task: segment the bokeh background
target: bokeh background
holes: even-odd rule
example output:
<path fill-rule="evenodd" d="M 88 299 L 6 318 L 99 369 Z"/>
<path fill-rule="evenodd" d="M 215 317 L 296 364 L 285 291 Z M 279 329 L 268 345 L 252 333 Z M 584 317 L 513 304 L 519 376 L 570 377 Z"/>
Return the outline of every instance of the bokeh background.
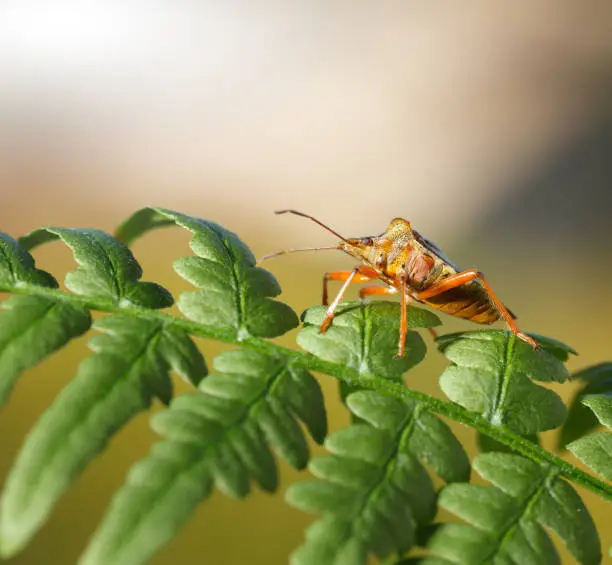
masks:
<path fill-rule="evenodd" d="M 331 243 L 329 235 L 300 218 L 272 216 L 273 209 L 292 207 L 315 215 L 348 236 L 379 234 L 395 215 L 407 218 L 463 266 L 480 268 L 520 318 L 521 327 L 566 341 L 581 353 L 570 362 L 572 370 L 612 357 L 612 255 L 612 5 L 602 0 L 495 3 L 471 0 L 462 3 L 351 0 L 334 2 L 140 0 L 62 1 L 0 0 L 0 229 L 17 236 L 41 225 L 93 226 L 111 230 L 127 215 L 146 204 L 157 204 L 216 221 L 239 234 L 260 255 L 286 247 Z M 243 504 L 215 495 L 152 563 L 284 563 L 311 518 L 285 506 L 281 497 L 256 494 Z M 144 415 L 123 431 L 62 500 L 50 521 L 27 550 L 10 562 L 16 565 L 73 564 L 131 463 L 144 455 L 155 438 Z M 9 404 L 0 413 L 0 483 L 26 433 L 72 375 L 77 362 L 87 354 L 85 338 L 22 377 Z M 334 252 L 279 258 L 269 265 L 284 287 L 284 299 L 299 311 L 319 301 L 321 273 L 351 266 L 351 260 Z M 187 235 L 170 230 L 148 236 L 134 246 L 148 279 L 164 283 L 175 293 L 186 286 L 172 273 L 171 260 L 187 252 Z M 409 375 L 411 385 L 435 394 L 444 359 L 433 350 L 426 361 Z M 73 265 L 69 252 L 52 244 L 36 253 L 40 265 L 59 276 Z M 588 493 L 582 493 L 598 521 L 606 547 L 612 543 L 609 509 Z M 335 383 L 323 376 L 332 430 L 347 423 L 346 413 L 335 399 Z M 477 328 L 445 317 L 445 330 Z M 305 477 L 282 467 L 283 484 Z M 201 343 L 208 356 L 221 350 L 216 344 Z M 458 429 L 463 440 L 474 446 L 470 430 Z M 560 388 L 564 399 L 571 398 L 572 384 Z M 553 447 L 555 432 L 545 434 L 545 445 Z"/>

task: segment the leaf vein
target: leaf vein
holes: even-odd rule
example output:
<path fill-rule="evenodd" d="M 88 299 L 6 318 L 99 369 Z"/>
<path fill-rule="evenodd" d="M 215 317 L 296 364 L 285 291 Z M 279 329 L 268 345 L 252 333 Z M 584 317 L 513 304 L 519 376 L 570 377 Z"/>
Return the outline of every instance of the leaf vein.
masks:
<path fill-rule="evenodd" d="M 524 517 L 529 517 L 531 511 L 541 496 L 547 489 L 548 483 L 556 476 L 557 471 L 553 469 L 546 474 L 541 476 L 539 481 L 537 481 L 531 490 L 522 499 L 519 504 L 515 513 L 509 517 L 504 526 L 499 532 L 494 541 L 498 541 L 497 545 L 494 546 L 489 553 L 484 556 L 480 563 L 483 565 L 493 564 L 492 558 L 498 555 L 510 538 Z"/>

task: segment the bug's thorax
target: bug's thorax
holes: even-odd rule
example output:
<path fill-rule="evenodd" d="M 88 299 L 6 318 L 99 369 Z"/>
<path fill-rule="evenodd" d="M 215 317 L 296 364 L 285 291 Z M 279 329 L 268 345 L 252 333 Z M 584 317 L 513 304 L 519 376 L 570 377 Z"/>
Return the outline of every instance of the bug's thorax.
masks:
<path fill-rule="evenodd" d="M 386 232 L 379 236 L 350 239 L 341 243 L 340 248 L 349 254 L 359 259 L 379 273 L 382 280 L 395 287 L 399 287 L 403 279 L 407 280 L 410 286 L 419 287 L 427 278 L 434 266 L 436 261 L 426 252 L 416 239 L 408 221 L 397 218 L 391 222 Z"/>

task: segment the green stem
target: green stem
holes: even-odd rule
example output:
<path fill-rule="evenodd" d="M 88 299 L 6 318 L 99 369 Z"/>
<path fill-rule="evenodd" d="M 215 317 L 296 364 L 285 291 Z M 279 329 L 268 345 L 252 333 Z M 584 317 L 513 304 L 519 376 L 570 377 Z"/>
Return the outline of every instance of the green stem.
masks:
<path fill-rule="evenodd" d="M 88 309 L 161 321 L 175 328 L 179 328 L 192 335 L 211 339 L 273 354 L 280 354 L 292 359 L 309 370 L 324 373 L 337 379 L 359 387 L 380 392 L 401 399 L 410 399 L 416 401 L 433 413 L 445 416 L 455 421 L 470 427 L 513 449 L 518 453 L 540 464 L 547 463 L 554 466 L 561 475 L 595 493 L 604 499 L 612 501 L 612 486 L 597 478 L 582 471 L 573 465 L 504 427 L 494 425 L 479 415 L 468 411 L 459 405 L 438 399 L 432 396 L 379 377 L 361 375 L 355 370 L 339 364 L 322 360 L 310 354 L 284 347 L 263 339 L 249 337 L 241 340 L 231 331 L 217 329 L 158 311 L 129 305 L 121 306 L 105 300 L 83 297 L 59 290 L 33 285 L 19 285 L 21 286 L 0 288 L 0 292 L 48 296 L 78 304 Z"/>

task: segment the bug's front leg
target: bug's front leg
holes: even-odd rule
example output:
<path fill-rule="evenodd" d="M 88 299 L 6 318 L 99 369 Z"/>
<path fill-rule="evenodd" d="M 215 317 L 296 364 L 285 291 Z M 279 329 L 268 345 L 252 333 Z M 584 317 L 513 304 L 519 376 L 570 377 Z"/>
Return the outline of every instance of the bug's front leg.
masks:
<path fill-rule="evenodd" d="M 326 315 L 320 328 L 320 333 L 325 333 L 333 320 L 337 307 L 351 282 L 366 282 L 378 277 L 376 271 L 366 266 L 360 266 L 350 271 L 342 271 L 326 273 L 323 280 L 323 305 L 327 305 L 327 280 L 344 280 L 344 283 L 333 301 L 327 310 Z"/>
<path fill-rule="evenodd" d="M 356 283 L 367 282 L 379 278 L 378 274 L 375 270 L 363 265 L 351 271 L 342 271 L 326 272 L 323 277 L 322 305 L 327 306 L 328 304 L 328 281 L 347 281 L 348 278 L 352 276 L 351 281 Z"/>

